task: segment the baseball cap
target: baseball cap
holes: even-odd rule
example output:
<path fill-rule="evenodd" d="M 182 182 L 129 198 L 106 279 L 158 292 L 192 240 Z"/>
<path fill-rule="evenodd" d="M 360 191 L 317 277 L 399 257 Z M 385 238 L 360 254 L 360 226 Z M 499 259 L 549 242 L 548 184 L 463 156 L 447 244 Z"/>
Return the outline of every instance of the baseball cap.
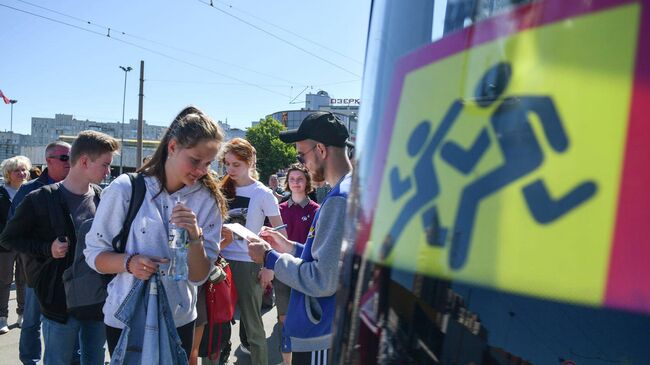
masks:
<path fill-rule="evenodd" d="M 352 146 L 352 143 L 348 141 L 349 135 L 348 131 L 344 124 L 331 112 L 316 112 L 309 115 L 303 120 L 298 129 L 280 132 L 279 138 L 286 143 L 293 143 L 309 139 L 311 139 L 329 146 L 341 147 Z"/>

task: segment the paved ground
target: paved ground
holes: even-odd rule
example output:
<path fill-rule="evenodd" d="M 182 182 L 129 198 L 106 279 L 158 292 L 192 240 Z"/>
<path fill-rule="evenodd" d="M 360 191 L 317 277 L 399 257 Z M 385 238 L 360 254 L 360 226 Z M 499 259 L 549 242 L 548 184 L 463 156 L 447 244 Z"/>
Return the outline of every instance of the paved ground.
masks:
<path fill-rule="evenodd" d="M 19 365 L 18 354 L 18 349 L 20 329 L 15 326 L 16 316 L 15 310 L 16 304 L 15 290 L 12 290 L 10 295 L 9 308 L 9 318 L 8 322 L 13 324 L 10 327 L 10 332 L 0 336 L 0 364 L 7 365 Z M 267 341 L 269 352 L 269 364 L 273 365 L 281 363 L 281 357 L 279 353 L 278 330 L 276 323 L 276 312 L 275 307 L 264 313 L 263 318 L 267 336 Z M 232 346 L 233 350 L 230 357 L 229 364 L 246 365 L 250 365 L 250 356 L 242 352 L 239 348 L 239 320 L 233 327 Z M 109 359 L 107 354 L 106 359 Z"/>

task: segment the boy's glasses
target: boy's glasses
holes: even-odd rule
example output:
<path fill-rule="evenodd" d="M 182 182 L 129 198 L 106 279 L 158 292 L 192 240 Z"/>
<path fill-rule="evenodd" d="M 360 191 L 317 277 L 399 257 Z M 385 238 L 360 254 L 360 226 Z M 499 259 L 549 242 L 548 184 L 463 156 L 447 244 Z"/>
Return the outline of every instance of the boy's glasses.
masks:
<path fill-rule="evenodd" d="M 70 157 L 69 155 L 49 155 L 48 158 L 54 158 L 64 162 L 69 161 Z"/>

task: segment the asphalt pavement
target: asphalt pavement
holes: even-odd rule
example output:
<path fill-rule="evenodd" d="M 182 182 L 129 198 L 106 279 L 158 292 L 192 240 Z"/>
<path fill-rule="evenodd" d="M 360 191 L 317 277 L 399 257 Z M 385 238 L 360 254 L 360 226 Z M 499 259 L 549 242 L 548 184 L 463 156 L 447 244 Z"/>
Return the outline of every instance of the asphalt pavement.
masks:
<path fill-rule="evenodd" d="M 17 318 L 16 311 L 16 291 L 12 288 L 9 301 L 9 314 L 8 323 L 11 324 L 9 333 L 0 335 L 0 364 L 7 365 L 21 365 L 18 356 L 18 348 L 19 344 L 20 330 L 15 323 Z M 269 353 L 269 364 L 272 365 L 280 364 L 282 360 L 279 351 L 279 338 L 275 306 L 273 308 L 264 312 L 263 317 L 267 338 L 267 345 Z M 236 316 L 236 323 L 233 327 L 231 340 L 232 344 L 232 350 L 228 364 L 245 365 L 251 365 L 250 356 L 242 352 L 239 346 L 239 323 L 238 316 Z M 109 358 L 107 351 L 106 360 L 108 365 Z"/>

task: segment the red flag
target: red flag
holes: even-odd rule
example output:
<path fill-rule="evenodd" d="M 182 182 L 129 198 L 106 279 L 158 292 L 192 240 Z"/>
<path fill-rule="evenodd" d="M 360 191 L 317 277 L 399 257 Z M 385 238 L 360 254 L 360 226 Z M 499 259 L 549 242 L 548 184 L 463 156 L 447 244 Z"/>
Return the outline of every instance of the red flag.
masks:
<path fill-rule="evenodd" d="M 5 96 L 1 90 L 0 91 L 0 97 L 2 97 L 2 100 L 3 98 L 5 104 L 10 104 L 10 99 Z"/>

